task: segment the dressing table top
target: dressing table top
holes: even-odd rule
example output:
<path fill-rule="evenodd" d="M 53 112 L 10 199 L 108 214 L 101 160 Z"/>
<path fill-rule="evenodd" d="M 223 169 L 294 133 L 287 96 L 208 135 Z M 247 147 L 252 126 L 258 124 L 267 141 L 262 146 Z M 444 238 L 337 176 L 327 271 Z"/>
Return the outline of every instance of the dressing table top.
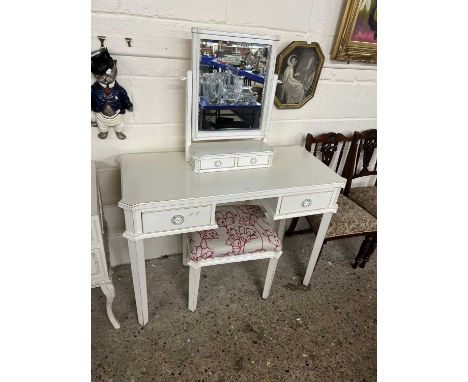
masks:
<path fill-rule="evenodd" d="M 194 173 L 190 163 L 185 161 L 184 153 L 180 152 L 125 154 L 120 157 L 121 164 L 122 196 L 119 206 L 125 209 L 132 210 L 148 208 L 148 202 L 153 207 L 157 208 L 178 205 L 189 205 L 199 203 L 201 198 L 210 201 L 223 202 L 273 197 L 281 194 L 317 190 L 327 188 L 345 187 L 346 180 L 325 165 L 302 147 L 296 146 L 274 147 L 274 155 L 273 166 L 268 168 L 248 169 L 231 172 L 219 172 L 199 174 Z"/>

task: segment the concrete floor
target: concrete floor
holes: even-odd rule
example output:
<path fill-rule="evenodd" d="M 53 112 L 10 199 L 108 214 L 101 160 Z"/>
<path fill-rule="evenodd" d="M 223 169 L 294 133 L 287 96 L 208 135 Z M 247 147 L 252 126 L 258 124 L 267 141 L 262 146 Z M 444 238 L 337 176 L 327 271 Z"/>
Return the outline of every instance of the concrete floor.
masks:
<path fill-rule="evenodd" d="M 311 287 L 306 288 L 301 284 L 314 239 L 313 235 L 306 234 L 285 238 L 283 255 L 280 260 L 269 300 L 261 300 L 261 294 L 268 260 L 216 266 L 203 269 L 196 313 L 187 310 L 188 270 L 181 265 L 181 256 L 171 256 L 146 262 L 149 309 L 149 323 L 143 328 L 138 326 L 129 265 L 115 267 L 113 276 L 116 292 L 114 311 L 121 324 L 121 329 L 113 330 L 105 311 L 105 298 L 99 289 L 92 289 L 92 381 L 99 381 L 310 381 L 376 381 L 376 253 L 364 269 L 352 270 L 351 264 L 362 239 L 347 239 L 326 243 L 312 277 Z"/>

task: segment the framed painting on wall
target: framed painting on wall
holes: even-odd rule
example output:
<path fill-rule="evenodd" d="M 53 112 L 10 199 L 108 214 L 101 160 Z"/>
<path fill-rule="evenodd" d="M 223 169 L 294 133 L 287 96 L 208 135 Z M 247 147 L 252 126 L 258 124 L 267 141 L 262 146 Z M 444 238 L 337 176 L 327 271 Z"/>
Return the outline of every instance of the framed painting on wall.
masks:
<path fill-rule="evenodd" d="M 346 7 L 342 18 L 340 27 L 334 47 L 331 58 L 337 60 L 350 62 L 351 61 L 359 61 L 369 63 L 377 63 L 377 0 L 347 0 Z"/>
<path fill-rule="evenodd" d="M 289 109 L 300 108 L 312 98 L 313 98 L 324 62 L 324 55 L 318 43 L 314 42 L 310 43 L 303 41 L 293 41 L 277 56 L 275 72 L 281 82 L 277 84 L 274 102 L 277 108 L 282 109 Z"/>

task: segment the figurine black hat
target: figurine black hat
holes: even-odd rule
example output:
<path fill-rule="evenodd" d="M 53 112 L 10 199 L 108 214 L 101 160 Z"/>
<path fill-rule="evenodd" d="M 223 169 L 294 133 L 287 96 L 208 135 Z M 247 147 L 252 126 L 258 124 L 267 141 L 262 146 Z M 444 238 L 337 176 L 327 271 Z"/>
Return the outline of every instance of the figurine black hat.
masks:
<path fill-rule="evenodd" d="M 114 65 L 114 62 L 107 49 L 108 48 L 102 48 L 97 51 L 91 53 L 91 72 L 96 75 L 101 75 L 105 73 L 109 69 L 113 69 Z"/>

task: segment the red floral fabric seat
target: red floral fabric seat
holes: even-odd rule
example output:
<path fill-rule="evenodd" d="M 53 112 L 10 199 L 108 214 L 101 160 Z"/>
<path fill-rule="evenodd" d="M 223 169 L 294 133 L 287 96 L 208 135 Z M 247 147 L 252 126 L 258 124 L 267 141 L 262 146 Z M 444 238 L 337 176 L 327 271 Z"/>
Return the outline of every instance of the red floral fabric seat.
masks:
<path fill-rule="evenodd" d="M 280 253 L 282 249 L 282 244 L 271 224 L 268 221 L 265 214 L 259 206 L 253 205 L 233 205 L 218 207 L 215 214 L 218 229 L 187 233 L 190 260 L 197 261 L 218 257 L 233 256 L 250 253 L 275 251 Z"/>

